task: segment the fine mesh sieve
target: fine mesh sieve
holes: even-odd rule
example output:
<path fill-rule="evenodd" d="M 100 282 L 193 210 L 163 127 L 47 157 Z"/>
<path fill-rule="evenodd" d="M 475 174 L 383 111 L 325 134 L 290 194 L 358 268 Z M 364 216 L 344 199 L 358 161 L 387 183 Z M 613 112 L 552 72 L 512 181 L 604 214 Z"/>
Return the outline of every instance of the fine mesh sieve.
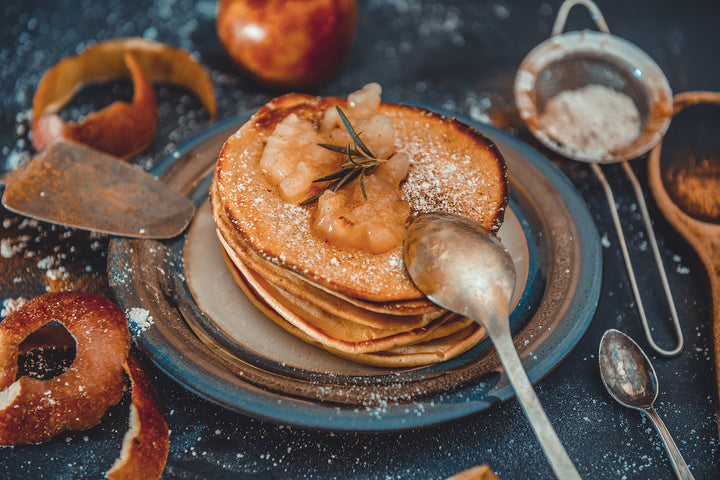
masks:
<path fill-rule="evenodd" d="M 515 79 L 514 92 L 518 112 L 534 136 L 548 148 L 570 159 L 591 163 L 593 171 L 603 186 L 615 226 L 629 278 L 648 343 L 656 352 L 668 357 L 678 355 L 683 347 L 683 339 L 675 307 L 641 187 L 632 169 L 627 162 L 646 153 L 661 140 L 668 127 L 673 114 L 672 93 L 665 75 L 653 59 L 632 43 L 610 34 L 606 23 L 598 7 L 591 0 L 566 0 L 559 9 L 551 37 L 534 48 L 521 63 Z M 672 350 L 662 349 L 654 340 L 647 321 L 612 191 L 599 164 L 622 162 L 624 170 L 632 183 L 643 218 L 669 307 L 678 342 Z M 634 127 L 639 133 L 622 145 L 605 142 L 598 132 L 584 132 L 589 138 L 594 135 L 597 141 L 587 143 L 590 147 L 571 140 L 569 130 L 552 130 L 543 115 L 550 101 L 564 92 L 578 92 L 589 86 L 597 86 L 604 91 L 630 99 L 637 111 Z M 562 33 L 570 9 L 579 3 L 587 8 L 599 31 L 577 31 Z M 574 130 L 583 125 L 574 124 Z"/>
<path fill-rule="evenodd" d="M 631 43 L 610 34 L 604 19 L 596 5 L 588 0 L 568 0 L 561 6 L 550 38 L 533 49 L 521 63 L 515 81 L 515 98 L 520 115 L 535 136 L 549 148 L 569 158 L 588 162 L 613 163 L 635 158 L 647 152 L 660 141 L 668 126 L 673 114 L 672 93 L 666 78 L 659 66 L 644 52 Z M 640 115 L 640 134 L 635 140 L 619 149 L 602 151 L 585 151 L 570 147 L 562 138 L 552 137 L 541 119 L 549 100 L 564 91 L 576 90 L 587 85 L 600 85 L 631 98 Z M 577 4 L 583 4 L 589 9 L 600 31 L 581 31 L 562 33 L 569 10 Z"/>

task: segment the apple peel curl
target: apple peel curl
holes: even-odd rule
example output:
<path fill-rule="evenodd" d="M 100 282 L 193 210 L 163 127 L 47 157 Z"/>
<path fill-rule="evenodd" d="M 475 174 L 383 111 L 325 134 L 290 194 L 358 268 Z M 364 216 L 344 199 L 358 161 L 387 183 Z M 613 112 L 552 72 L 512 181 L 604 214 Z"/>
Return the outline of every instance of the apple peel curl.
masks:
<path fill-rule="evenodd" d="M 154 93 L 149 85 L 153 82 L 170 83 L 193 92 L 205 106 L 211 118 L 215 117 L 217 108 L 213 85 L 205 68 L 185 50 L 137 37 L 103 41 L 89 47 L 77 55 L 64 58 L 47 71 L 41 80 L 33 99 L 33 120 L 32 124 L 33 146 L 39 151 L 50 139 L 61 136 L 84 143 L 119 157 L 126 158 L 144 149 L 151 142 L 157 115 L 157 108 Z M 85 84 L 106 82 L 132 76 L 135 91 L 133 103 L 117 102 L 102 110 L 89 115 L 84 121 L 78 124 L 64 123 L 57 114 Z M 134 120 L 125 122 L 121 118 L 129 113 L 134 115 Z M 148 124 L 152 119 L 153 127 L 148 130 Z M 148 91 L 152 94 L 152 106 Z M 97 142 L 96 146 L 86 142 Z"/>
<path fill-rule="evenodd" d="M 157 121 L 157 104 L 152 85 L 131 53 L 125 52 L 124 58 L 132 77 L 134 92 L 132 104 L 122 101 L 114 102 L 102 110 L 88 114 L 81 123 L 67 123 L 54 113 L 45 113 L 32 119 L 33 147 L 39 151 L 47 144 L 59 137 L 75 141 L 120 158 L 127 158 L 145 149 L 152 141 L 155 133 Z"/>
<path fill-rule="evenodd" d="M 132 383 L 132 403 L 130 411 L 130 427 L 125 435 L 120 455 L 111 469 L 106 472 L 107 479 L 115 480 L 159 479 L 164 469 L 169 449 L 169 430 L 152 386 L 150 380 L 134 358 L 130 355 L 125 364 L 125 370 Z"/>

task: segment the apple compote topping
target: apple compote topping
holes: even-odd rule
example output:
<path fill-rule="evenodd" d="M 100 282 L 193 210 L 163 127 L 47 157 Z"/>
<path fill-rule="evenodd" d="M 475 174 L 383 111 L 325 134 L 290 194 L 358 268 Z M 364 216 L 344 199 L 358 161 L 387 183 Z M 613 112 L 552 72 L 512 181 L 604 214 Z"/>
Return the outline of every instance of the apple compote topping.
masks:
<path fill-rule="evenodd" d="M 317 234 L 341 247 L 362 248 L 375 253 L 381 253 L 389 250 L 402 242 L 405 232 L 406 222 L 410 214 L 410 205 L 400 198 L 400 184 L 407 175 L 409 164 L 409 156 L 404 153 L 397 153 L 377 168 L 373 174 L 365 177 L 364 184 L 367 201 L 364 197 L 359 183 L 355 182 L 336 192 L 328 190 L 318 199 L 318 210 L 314 225 Z"/>
<path fill-rule="evenodd" d="M 313 180 L 332 171 L 337 165 L 337 155 L 319 146 L 323 139 L 315 129 L 310 121 L 302 119 L 293 113 L 279 123 L 273 133 L 269 138 L 260 161 L 260 167 L 278 189 L 285 200 L 292 203 L 299 203 L 310 195 L 314 187 Z"/>
<path fill-rule="evenodd" d="M 404 153 L 396 153 L 394 128 L 390 118 L 377 112 L 380 102 L 381 89 L 380 84 L 372 83 L 349 95 L 345 115 L 353 127 L 349 130 L 337 108 L 329 108 L 317 124 L 292 114 L 281 122 L 268 140 L 259 165 L 286 201 L 293 203 L 310 203 L 319 193 L 317 211 L 313 224 L 314 231 L 320 237 L 344 248 L 360 248 L 376 253 L 388 251 L 402 242 L 410 210 L 408 202 L 401 198 L 400 186 L 407 176 L 410 158 Z M 318 144 L 332 145 L 344 149 L 363 150 L 350 132 L 354 130 L 372 155 L 364 155 L 356 161 L 368 161 L 372 167 L 361 168 L 351 161 L 350 168 L 357 167 L 356 175 L 335 189 L 331 181 L 317 182 L 322 178 L 346 168 L 349 155 L 323 147 Z"/>

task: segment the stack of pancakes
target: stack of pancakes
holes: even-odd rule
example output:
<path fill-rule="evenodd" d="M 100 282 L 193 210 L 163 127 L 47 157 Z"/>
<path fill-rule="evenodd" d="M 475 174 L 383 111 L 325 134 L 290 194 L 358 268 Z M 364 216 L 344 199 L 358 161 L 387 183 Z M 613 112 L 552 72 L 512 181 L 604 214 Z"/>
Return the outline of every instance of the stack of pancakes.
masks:
<path fill-rule="evenodd" d="M 346 98 L 320 98 L 302 94 L 290 94 L 278 98 L 265 105 L 225 143 L 216 165 L 210 195 L 213 216 L 226 261 L 237 282 L 254 302 L 287 331 L 340 356 L 371 365 L 394 367 L 415 366 L 447 360 L 469 349 L 485 337 L 482 327 L 466 318 L 445 311 L 428 300 L 412 283 L 405 270 L 401 244 L 382 254 L 355 248 L 343 248 L 315 235 L 312 225 L 318 204 L 300 205 L 286 202 L 260 168 L 259 162 L 266 144 L 278 123 L 292 113 L 318 124 L 325 110 L 336 107 L 348 108 Z M 508 199 L 506 166 L 493 143 L 464 124 L 421 108 L 382 102 L 377 111 L 391 118 L 395 131 L 397 152 L 405 152 L 411 157 L 408 176 L 401 186 L 402 195 L 410 204 L 411 218 L 423 213 L 440 210 L 473 218 L 494 232 L 500 227 Z"/>

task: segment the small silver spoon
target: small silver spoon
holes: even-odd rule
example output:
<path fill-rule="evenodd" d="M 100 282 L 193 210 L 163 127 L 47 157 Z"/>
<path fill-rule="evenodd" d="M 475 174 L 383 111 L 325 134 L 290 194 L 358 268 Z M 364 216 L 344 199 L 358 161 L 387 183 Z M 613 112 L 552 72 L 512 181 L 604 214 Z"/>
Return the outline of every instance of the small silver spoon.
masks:
<path fill-rule="evenodd" d="M 599 355 L 599 363 L 601 376 L 603 383 L 610 394 L 615 400 L 624 406 L 645 412 L 651 420 L 660 434 L 665 447 L 668 453 L 677 478 L 681 480 L 690 480 L 694 478 L 665 425 L 655 410 L 653 406 L 658 394 L 658 384 L 656 375 L 653 367 L 645 353 L 629 336 L 615 329 L 609 329 L 603 336 L 600 342 Z"/>
<path fill-rule="evenodd" d="M 495 236 L 475 221 L 455 215 L 440 213 L 429 213 L 417 217 L 409 227 L 404 244 L 404 256 L 409 274 L 416 286 L 433 302 L 447 309 L 475 320 L 483 326 L 495 347 L 506 374 L 557 478 L 562 479 L 581 479 L 547 417 L 533 389 L 512 342 L 509 325 L 509 307 L 516 281 L 516 275 L 513 262 L 507 251 Z"/>

